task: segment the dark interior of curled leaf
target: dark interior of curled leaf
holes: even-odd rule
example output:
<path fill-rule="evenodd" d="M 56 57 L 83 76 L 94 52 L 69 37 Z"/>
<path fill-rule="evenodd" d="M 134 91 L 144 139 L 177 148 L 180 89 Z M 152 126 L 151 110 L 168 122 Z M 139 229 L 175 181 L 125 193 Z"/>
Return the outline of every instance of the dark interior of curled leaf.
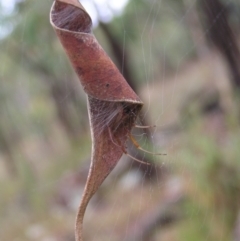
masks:
<path fill-rule="evenodd" d="M 69 4 L 57 1 L 56 2 L 53 9 L 52 10 L 52 22 L 59 28 L 75 32 L 82 32 L 89 33 L 91 32 L 92 22 L 90 16 L 82 9 Z"/>
<path fill-rule="evenodd" d="M 123 102 L 124 101 L 119 102 L 109 101 L 101 101 L 97 99 L 93 98 L 89 96 L 89 100 L 91 108 L 91 120 L 92 126 L 94 133 L 95 138 L 105 129 L 111 132 L 112 137 L 116 140 L 117 139 L 121 139 L 121 136 L 127 136 L 130 132 L 142 107 L 142 104 Z"/>

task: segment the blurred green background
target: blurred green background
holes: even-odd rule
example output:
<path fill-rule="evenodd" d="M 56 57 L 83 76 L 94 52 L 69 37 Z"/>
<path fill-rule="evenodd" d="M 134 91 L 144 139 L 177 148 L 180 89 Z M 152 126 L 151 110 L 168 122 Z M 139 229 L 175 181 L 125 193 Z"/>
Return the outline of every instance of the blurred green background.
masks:
<path fill-rule="evenodd" d="M 240 241 L 240 105 L 239 101 L 240 75 L 240 4 L 238 0 L 200 0 L 196 1 L 184 0 L 128 0 L 122 9 L 114 8 L 113 1 L 85 1 L 83 3 L 92 15 L 94 22 L 94 34 L 100 43 L 141 98 L 146 103 L 139 122 L 158 126 L 142 133 L 135 133 L 136 138 L 145 148 L 168 154 L 163 157 L 137 154 L 130 145 L 129 150 L 143 160 L 153 161 L 152 168 L 144 166 L 124 157 L 90 203 L 84 222 L 84 232 L 85 240 L 116 240 L 176 241 L 229 240 Z M 11 7 L 2 0 L 0 4 L 0 46 L 1 50 L 0 85 L 0 240 L 74 241 L 74 224 L 76 212 L 85 183 L 90 162 L 91 144 L 85 95 L 76 76 L 67 59 L 63 49 L 49 22 L 49 12 L 53 1 L 17 0 Z"/>

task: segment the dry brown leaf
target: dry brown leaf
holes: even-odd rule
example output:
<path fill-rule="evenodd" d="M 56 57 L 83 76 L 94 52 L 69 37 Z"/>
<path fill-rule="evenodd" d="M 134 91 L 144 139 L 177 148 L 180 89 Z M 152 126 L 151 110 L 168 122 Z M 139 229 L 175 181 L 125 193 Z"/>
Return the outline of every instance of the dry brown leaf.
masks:
<path fill-rule="evenodd" d="M 77 241 L 82 241 L 82 226 L 84 214 L 89 201 L 104 180 L 116 165 L 123 153 L 125 144 L 134 125 L 137 117 L 142 107 L 143 103 L 131 88 L 113 63 L 99 44 L 91 31 L 92 25 L 91 18 L 80 3 L 76 0 L 56 0 L 53 4 L 50 15 L 50 21 L 58 36 L 73 66 L 87 95 L 89 117 L 91 130 L 92 146 L 91 164 L 85 188 L 78 212 L 76 222 L 76 228 L 75 233 Z"/>

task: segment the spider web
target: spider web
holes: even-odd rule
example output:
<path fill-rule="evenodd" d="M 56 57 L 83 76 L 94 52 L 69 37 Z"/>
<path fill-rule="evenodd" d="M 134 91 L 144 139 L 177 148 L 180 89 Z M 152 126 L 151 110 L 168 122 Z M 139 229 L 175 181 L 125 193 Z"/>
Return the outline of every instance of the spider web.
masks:
<path fill-rule="evenodd" d="M 200 32 L 191 32 L 192 15 L 197 13 L 197 1 L 182 1 L 181 11 L 177 1 L 142 1 L 148 10 L 143 14 L 139 5 L 135 3 L 131 5 L 131 11 L 135 13 L 131 22 L 137 23 L 134 29 L 129 28 L 129 16 L 105 3 L 96 12 L 89 1 L 82 2 L 93 18 L 94 28 L 98 24 L 94 15 L 99 14 L 106 23 L 116 16 L 121 25 L 121 32 L 118 37 L 122 42 L 123 52 L 121 70 L 124 74 L 126 59 L 130 57 L 133 61 L 132 68 L 139 85 L 138 93 L 144 104 L 144 109 L 138 120 L 139 125 L 145 120 L 157 128 L 149 128 L 150 135 L 145 131 L 134 130 L 132 134 L 143 148 L 158 153 L 166 153 L 166 156 L 149 155 L 136 149 L 131 143 L 127 144 L 129 153 L 138 159 L 153 161 L 151 167 L 145 167 L 123 155 L 117 166 L 105 181 L 100 189 L 90 202 L 84 221 L 84 240 L 127 240 L 193 240 L 194 236 L 202 240 L 227 240 L 231 235 L 223 228 L 228 217 L 225 212 L 218 215 L 213 207 L 218 202 L 214 199 L 221 198 L 223 204 L 226 197 L 214 193 L 215 187 L 222 189 L 206 175 L 212 175 L 210 164 L 214 166 L 214 160 L 218 158 L 218 153 L 223 147 L 215 138 L 223 138 L 232 143 L 231 147 L 225 148 L 224 153 L 234 160 L 238 139 L 232 132 L 225 128 L 220 115 L 212 114 L 206 117 L 198 117 L 199 105 L 205 98 L 204 93 L 210 89 L 210 96 L 219 93 L 227 110 L 234 110 L 231 97 L 227 67 L 220 55 L 206 44 L 206 36 L 223 12 L 220 12 L 211 26 L 205 27 L 199 24 Z M 0 219 L 4 231 L 9 225 L 14 230 L 11 234 L 0 232 L 0 240 L 73 240 L 74 222 L 76 213 L 84 187 L 90 162 L 91 144 L 89 131 L 83 131 L 81 140 L 76 141 L 73 145 L 68 140 L 55 116 L 46 112 L 55 112 L 54 105 L 50 103 L 47 110 L 44 106 L 49 104 L 40 96 L 49 96 L 48 90 L 40 84 L 35 88 L 29 88 L 33 74 L 26 80 L 22 71 L 26 66 L 24 54 L 22 54 L 15 76 L 12 81 L 20 90 L 15 102 L 19 99 L 23 106 L 21 110 L 26 112 L 26 105 L 38 106 L 36 113 L 29 107 L 35 119 L 26 119 L 23 114 L 16 117 L 15 111 L 8 107 L 6 120 L 11 121 L 15 118 L 21 123 L 16 130 L 24 134 L 29 128 L 35 135 L 26 134 L 17 145 L 15 155 L 19 160 L 18 169 L 20 173 L 16 181 L 10 181 L 4 192 L 3 206 L 6 210 L 1 210 L 6 221 Z M 58 101 L 64 106 L 74 94 L 68 82 L 69 69 L 65 71 L 65 93 Z M 104 38 L 96 29 L 96 36 L 106 51 L 111 54 Z M 27 33 L 23 30 L 20 43 L 22 51 L 27 51 L 24 43 Z M 71 79 L 75 84 L 77 91 L 82 97 L 83 103 L 85 97 L 76 79 Z M 1 67 L 1 78 L 7 78 L 7 63 Z M 64 57 L 59 54 L 55 63 L 65 63 Z M 9 177 L 1 179 L 1 186 L 4 187 Z M 224 1 L 225 6 L 230 7 L 235 1 Z M 31 8 L 24 18 L 26 22 L 31 14 Z M 49 124 L 49 128 L 40 128 L 43 123 Z M 99 119 L 99 127 L 104 126 L 105 122 Z M 35 94 L 40 100 L 37 104 L 31 102 L 37 100 Z M 86 106 L 80 109 L 86 115 Z M 190 98 L 201 95 L 197 100 Z M 10 42 L 3 47 L 10 48 Z M 101 113 L 105 118 L 109 113 Z M 233 223 L 229 230 L 235 229 Z M 3 153 L 2 160 L 7 159 Z M 14 201 L 9 203 L 12 195 Z M 15 216 L 20 217 L 13 222 Z M 13 122 L 14 127 L 19 123 Z M 228 140 L 224 133 L 228 133 Z M 193 108 L 189 103 L 193 102 Z M 51 133 L 50 138 L 47 132 Z M 85 127 L 89 128 L 85 122 Z"/>

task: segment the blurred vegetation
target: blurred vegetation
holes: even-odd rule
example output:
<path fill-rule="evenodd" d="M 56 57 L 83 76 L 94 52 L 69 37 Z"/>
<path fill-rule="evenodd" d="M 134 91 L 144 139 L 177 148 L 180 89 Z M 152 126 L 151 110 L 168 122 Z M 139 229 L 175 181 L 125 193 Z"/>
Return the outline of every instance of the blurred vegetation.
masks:
<path fill-rule="evenodd" d="M 231 74 L 223 57 L 206 36 L 211 27 L 204 25 L 204 15 L 198 1 L 178 0 L 160 1 L 130 0 L 122 14 L 113 18 L 110 23 L 105 23 L 115 40 L 122 49 L 122 59 L 118 59 L 111 46 L 109 38 L 100 25 L 94 29 L 94 34 L 121 70 L 129 68 L 135 84 L 147 107 L 146 116 L 159 127 L 152 132 L 154 145 L 161 142 L 168 155 L 164 162 L 159 160 L 158 167 L 165 167 L 168 178 L 177 176 L 182 180 L 185 199 L 182 205 L 182 218 L 168 227 L 157 229 L 151 240 L 232 240 L 237 221 L 240 210 L 240 157 L 239 98 L 230 84 Z M 91 145 L 85 95 L 49 22 L 49 13 L 52 2 L 47 0 L 37 1 L 24 0 L 16 1 L 15 10 L 6 14 L 0 1 L 1 38 L 0 42 L 1 54 L 0 77 L 1 82 L 0 95 L 0 191 L 0 240 L 47 240 L 73 240 L 73 229 L 76 210 L 86 178 L 85 163 L 88 168 Z M 158 186 L 164 186 L 166 179 L 143 186 L 141 181 L 138 188 L 131 191 L 117 189 L 116 178 L 112 186 L 108 184 L 111 191 L 100 193 L 98 198 L 110 206 L 122 200 L 123 195 L 128 197 L 130 201 L 120 205 L 124 206 L 124 217 L 119 214 L 120 227 L 114 227 L 115 236 L 111 233 L 112 240 L 118 240 L 124 228 L 131 212 L 139 201 L 139 196 L 146 193 L 146 201 L 149 196 L 158 200 L 163 190 Z M 86 221 L 86 230 L 90 223 L 92 229 L 85 231 L 90 240 L 94 240 L 92 230 L 109 230 L 116 220 L 112 207 L 103 212 L 99 209 L 89 209 L 100 214 Z M 240 5 L 238 0 L 223 1 L 228 13 L 228 21 L 236 39 L 239 49 Z M 100 233 L 98 241 L 104 240 L 104 234 Z M 101 221 L 106 215 L 106 227 Z M 139 207 L 138 216 L 142 216 Z"/>

